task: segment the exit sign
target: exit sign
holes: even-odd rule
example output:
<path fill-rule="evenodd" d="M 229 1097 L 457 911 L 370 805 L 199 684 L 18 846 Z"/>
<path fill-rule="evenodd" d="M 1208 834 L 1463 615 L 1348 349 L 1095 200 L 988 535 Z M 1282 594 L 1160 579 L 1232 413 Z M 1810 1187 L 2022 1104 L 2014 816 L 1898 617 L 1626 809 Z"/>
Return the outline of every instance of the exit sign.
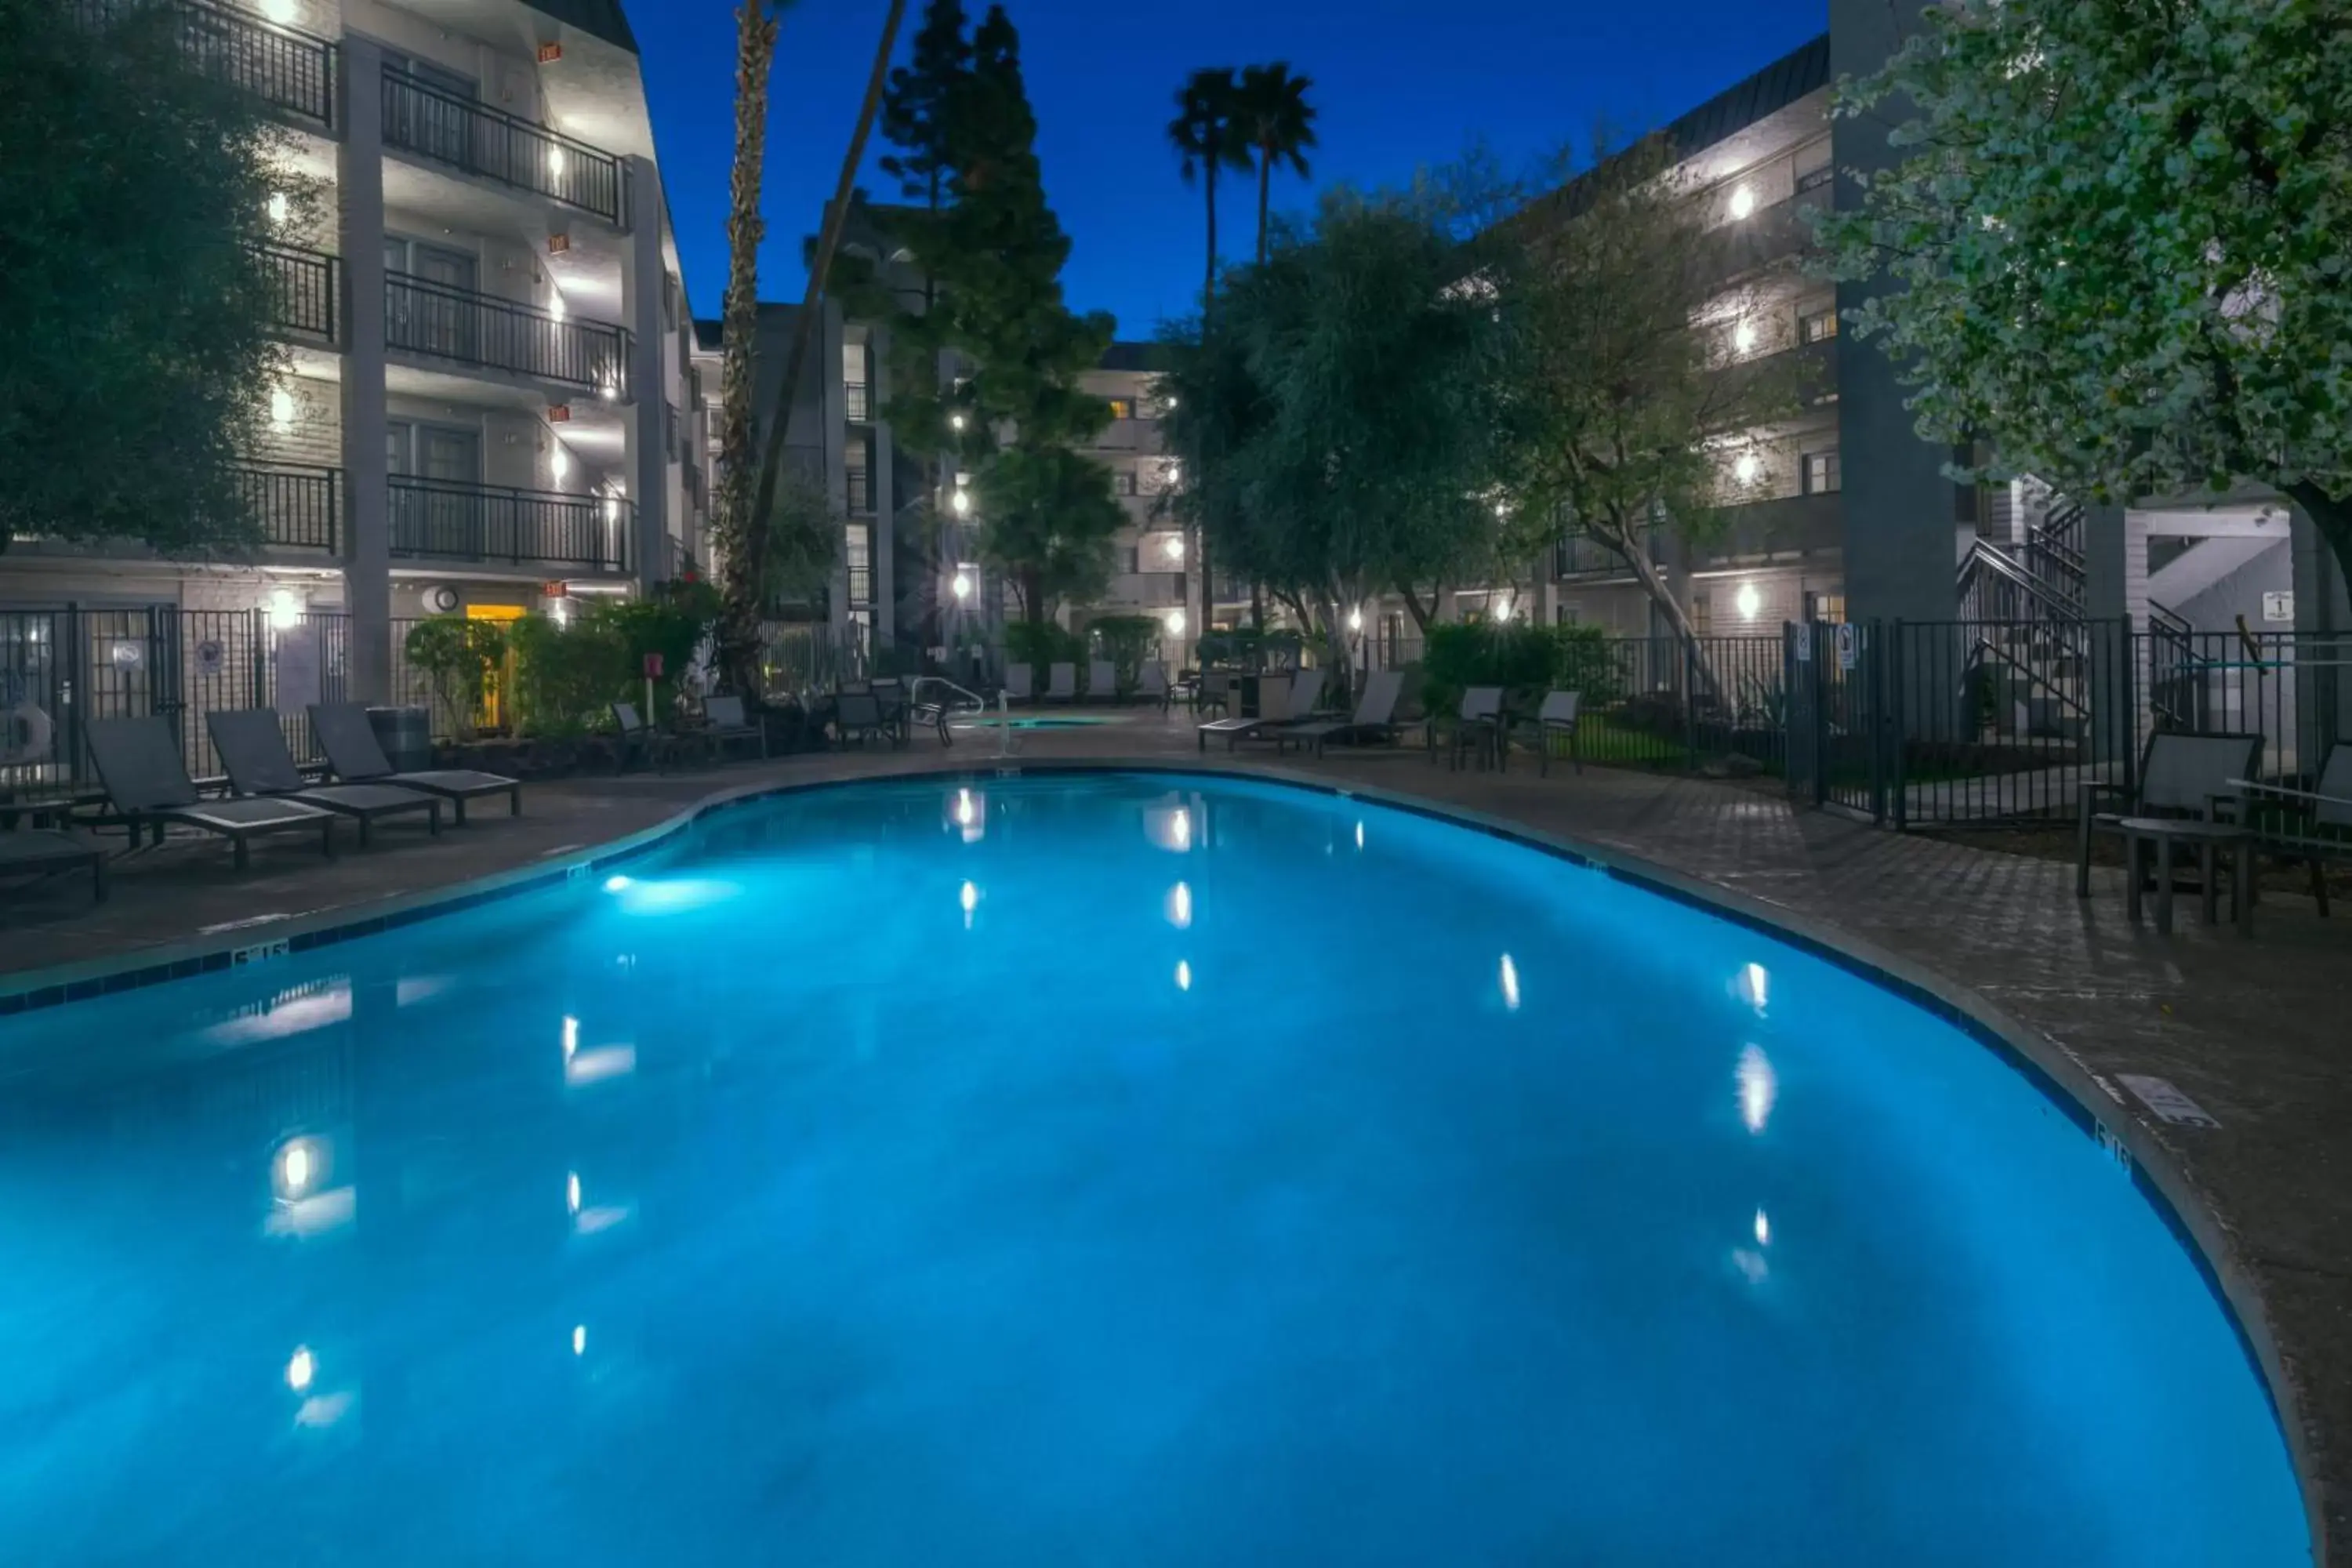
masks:
<path fill-rule="evenodd" d="M 560 42 L 550 42 L 540 44 L 537 53 L 538 62 L 543 65 L 559 61 L 562 57 L 562 47 Z"/>

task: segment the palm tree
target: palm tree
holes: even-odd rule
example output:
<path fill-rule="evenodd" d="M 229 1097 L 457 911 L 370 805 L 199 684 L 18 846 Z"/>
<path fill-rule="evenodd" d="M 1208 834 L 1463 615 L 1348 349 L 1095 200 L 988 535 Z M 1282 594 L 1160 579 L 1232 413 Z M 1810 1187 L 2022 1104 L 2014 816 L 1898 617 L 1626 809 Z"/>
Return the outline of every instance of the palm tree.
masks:
<path fill-rule="evenodd" d="M 1178 115 L 1168 123 L 1167 133 L 1171 148 L 1179 154 L 1181 176 L 1189 186 L 1198 178 L 1206 190 L 1207 256 L 1204 299 L 1214 290 L 1216 268 L 1216 182 L 1220 168 L 1246 173 L 1252 166 L 1251 153 L 1236 117 L 1239 89 L 1234 67 L 1196 68 L 1176 94 Z"/>
<path fill-rule="evenodd" d="M 1313 125 L 1317 110 L 1305 99 L 1313 79 L 1292 74 L 1286 62 L 1277 61 L 1269 65 L 1246 67 L 1241 72 L 1234 115 L 1254 153 L 1258 177 L 1257 260 L 1262 266 L 1266 261 L 1269 239 L 1269 189 L 1273 167 L 1285 162 L 1301 178 L 1311 173 L 1304 152 L 1318 145 Z"/>
<path fill-rule="evenodd" d="M 1167 125 L 1167 138 L 1179 157 L 1181 176 L 1189 186 L 1198 177 L 1204 185 L 1206 211 L 1206 264 L 1202 308 L 1204 314 L 1213 307 L 1216 279 L 1216 178 L 1221 167 L 1244 173 L 1252 166 L 1252 155 L 1235 118 L 1239 89 L 1234 67 L 1196 68 L 1174 96 L 1179 113 Z M 1201 616 L 1196 635 L 1205 637 L 1213 626 L 1214 595 L 1207 531 L 1201 530 L 1193 541 L 1192 565 L 1201 578 Z"/>

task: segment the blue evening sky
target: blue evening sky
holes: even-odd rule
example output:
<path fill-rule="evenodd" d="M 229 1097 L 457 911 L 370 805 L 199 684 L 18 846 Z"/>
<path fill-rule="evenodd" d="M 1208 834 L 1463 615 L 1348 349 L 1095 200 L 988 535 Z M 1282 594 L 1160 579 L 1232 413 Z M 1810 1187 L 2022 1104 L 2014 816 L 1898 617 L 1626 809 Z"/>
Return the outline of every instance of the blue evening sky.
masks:
<path fill-rule="evenodd" d="M 1401 183 L 1421 163 L 1447 160 L 1477 136 L 1513 162 L 1584 137 L 1599 116 L 1621 130 L 1643 130 L 1669 120 L 1815 35 L 1826 26 L 1826 0 L 1697 0 L 1603 5 L 1564 0 L 1201 0 L 1147 5 L 1127 0 L 1010 0 L 1040 130 L 1038 145 L 1049 196 L 1075 246 L 1064 279 L 1073 306 L 1113 311 L 1122 337 L 1149 337 L 1158 319 L 1192 309 L 1203 266 L 1203 201 L 1181 183 L 1163 136 L 1176 87 L 1194 66 L 1286 59 L 1311 77 L 1319 114 L 1313 182 Z M 784 15 L 772 87 L 765 206 L 770 229 L 760 268 L 763 299 L 798 300 L 805 281 L 800 240 L 815 228 L 851 129 L 885 6 L 881 0 L 802 0 Z M 731 152 L 733 10 L 728 0 L 632 0 L 628 9 L 643 51 L 654 123 L 695 312 L 716 316 L 726 279 L 725 218 Z M 1230 257 L 1255 247 L 1255 191 L 1220 185 L 1220 249 Z M 1312 185 L 1277 175 L 1276 207 L 1307 206 Z M 867 151 L 866 188 L 885 195 L 878 134 Z M 920 17 L 920 0 L 911 0 L 900 52 Z"/>

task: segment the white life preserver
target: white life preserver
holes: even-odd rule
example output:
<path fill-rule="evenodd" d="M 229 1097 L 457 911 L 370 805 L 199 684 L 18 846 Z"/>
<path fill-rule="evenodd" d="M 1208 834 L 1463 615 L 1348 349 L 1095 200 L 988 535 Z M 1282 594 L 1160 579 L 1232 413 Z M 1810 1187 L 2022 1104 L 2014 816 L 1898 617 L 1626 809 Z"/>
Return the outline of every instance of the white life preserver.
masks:
<path fill-rule="evenodd" d="M 0 710 L 0 767 L 40 763 L 48 760 L 54 735 L 54 723 L 46 712 L 28 701 Z"/>

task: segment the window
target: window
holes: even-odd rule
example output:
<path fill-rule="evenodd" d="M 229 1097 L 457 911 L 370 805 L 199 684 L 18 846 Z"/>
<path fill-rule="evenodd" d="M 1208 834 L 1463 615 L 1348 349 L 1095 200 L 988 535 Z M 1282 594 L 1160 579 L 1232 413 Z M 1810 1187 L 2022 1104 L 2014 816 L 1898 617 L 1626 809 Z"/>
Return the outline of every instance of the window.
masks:
<path fill-rule="evenodd" d="M 1799 321 L 1801 342 L 1807 343 L 1825 341 L 1836 337 L 1839 331 L 1837 315 L 1833 307 L 1820 311 L 1801 316 Z"/>
<path fill-rule="evenodd" d="M 1122 548 L 1123 570 L 1126 574 L 1137 574 L 1139 571 L 1139 550 L 1138 546 L 1130 545 Z"/>
<path fill-rule="evenodd" d="M 1138 477 L 1132 469 L 1115 470 L 1113 475 L 1115 494 L 1123 497 L 1132 497 L 1138 495 Z"/>
<path fill-rule="evenodd" d="M 1134 404 L 1132 398 L 1116 397 L 1108 400 L 1112 418 L 1116 420 L 1128 420 L 1135 417 Z"/>
<path fill-rule="evenodd" d="M 1711 602 L 1708 593 L 1702 592 L 1694 595 L 1691 602 L 1690 612 L 1691 627 L 1694 635 L 1704 637 L 1711 633 Z"/>
<path fill-rule="evenodd" d="M 1835 175 L 1832 163 L 1825 162 L 1821 164 L 1798 174 L 1795 183 L 1795 190 L 1801 194 L 1829 184 Z"/>
<path fill-rule="evenodd" d="M 1830 594 L 1809 591 L 1804 595 L 1805 617 L 1809 621 L 1831 624 L 1842 623 L 1845 618 L 1843 594 Z"/>
<path fill-rule="evenodd" d="M 1556 624 L 1562 626 L 1575 626 L 1581 624 L 1581 615 L 1580 605 L 1563 603 L 1556 606 Z"/>
<path fill-rule="evenodd" d="M 666 331 L 676 331 L 678 323 L 678 310 L 680 293 L 680 282 L 675 275 L 665 275 L 662 295 L 663 324 Z"/>
<path fill-rule="evenodd" d="M 1805 453 L 1802 458 L 1802 472 L 1803 492 L 1807 494 L 1821 494 L 1837 492 L 1841 488 L 1839 448 L 1832 447 L 1822 450 Z"/>

